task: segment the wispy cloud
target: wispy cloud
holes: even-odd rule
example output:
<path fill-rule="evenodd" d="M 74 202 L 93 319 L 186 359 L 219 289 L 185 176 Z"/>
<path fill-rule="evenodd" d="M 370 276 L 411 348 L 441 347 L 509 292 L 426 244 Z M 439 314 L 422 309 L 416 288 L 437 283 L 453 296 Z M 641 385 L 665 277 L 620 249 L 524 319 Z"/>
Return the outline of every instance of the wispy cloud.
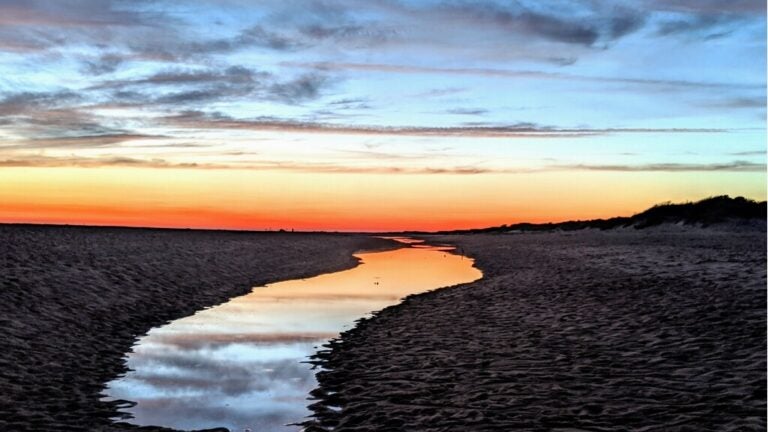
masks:
<path fill-rule="evenodd" d="M 704 13 L 709 14 L 751 14 L 764 17 L 766 9 L 766 2 L 761 0 L 734 0 L 726 2 L 718 0 L 644 0 L 645 6 L 651 10 L 664 11 L 671 11 L 685 13 L 700 14 Z"/>
<path fill-rule="evenodd" d="M 720 109 L 726 108 L 739 109 L 766 108 L 766 101 L 765 97 L 737 97 L 718 101 L 705 103 L 706 106 L 711 108 Z"/>
<path fill-rule="evenodd" d="M 439 158 L 441 155 L 436 152 L 422 153 L 400 153 L 369 150 L 357 150 L 341 149 L 337 152 L 352 159 L 360 159 L 366 161 L 381 161 L 383 160 L 394 161 L 423 160 Z"/>
<path fill-rule="evenodd" d="M 156 168 L 183 168 L 187 169 L 192 168 L 226 169 L 232 167 L 220 164 L 176 163 L 167 161 L 163 159 L 145 159 L 120 156 L 87 157 L 81 156 L 50 156 L 35 154 L 33 155 L 15 155 L 4 159 L 0 158 L 0 167 L 81 167 L 88 168 L 110 166 Z"/>
<path fill-rule="evenodd" d="M 85 73 L 93 75 L 101 75 L 115 72 L 125 60 L 125 57 L 117 53 L 105 53 L 100 55 L 97 59 L 87 59 L 83 61 L 83 69 Z"/>
<path fill-rule="evenodd" d="M 76 2 L 28 2 L 6 1 L 0 3 L 0 25 L 11 27 L 98 27 L 121 26 L 153 25 L 161 15 L 157 13 L 140 12 L 119 6 L 119 2 L 111 0 L 80 0 Z"/>
<path fill-rule="evenodd" d="M 80 104 L 85 100 L 84 95 L 68 90 L 44 92 L 17 92 L 5 95 L 0 101 L 0 125 L 4 132 L 28 139 L 48 139 L 55 140 L 60 138 L 65 140 L 75 136 L 116 136 L 128 133 L 124 128 L 109 124 L 113 122 L 95 115 L 80 108 Z"/>
<path fill-rule="evenodd" d="M 454 108 L 444 111 L 449 114 L 459 115 L 480 116 L 488 113 L 488 110 L 483 108 Z"/>
<path fill-rule="evenodd" d="M 739 17 L 718 15 L 701 15 L 693 17 L 687 17 L 683 19 L 670 20 L 661 22 L 657 30 L 657 34 L 662 36 L 675 35 L 694 35 L 708 39 L 714 39 L 726 36 L 733 31 L 732 24 L 740 19 Z"/>
<path fill-rule="evenodd" d="M 736 152 L 729 153 L 729 155 L 734 156 L 766 156 L 768 152 L 767 153 L 766 149 L 761 149 L 763 150 L 752 150 Z"/>
<path fill-rule="evenodd" d="M 597 165 L 585 164 L 563 165 L 554 165 L 549 167 L 550 169 L 563 170 L 615 171 L 636 172 L 695 172 L 718 171 L 745 172 L 760 172 L 766 170 L 766 164 L 746 161 L 731 161 L 733 162 L 702 164 L 672 163 L 665 163 L 634 165 Z"/>
<path fill-rule="evenodd" d="M 52 2 L 0 0 L 0 49 L 4 57 L 0 87 L 0 149 L 15 157 L 4 162 L 21 166 L 110 165 L 122 166 L 274 169 L 408 173 L 445 172 L 463 174 L 519 171 L 460 165 L 445 168 L 401 167 L 420 163 L 415 154 L 349 153 L 347 161 L 378 166 L 340 166 L 321 156 L 318 165 L 253 162 L 245 154 L 274 159 L 307 150 L 287 143 L 278 151 L 240 148 L 253 143 L 261 133 L 352 135 L 374 149 L 381 142 L 452 145 L 469 144 L 471 138 L 535 139 L 592 138 L 569 142 L 576 161 L 583 146 L 609 145 L 626 151 L 629 134 L 657 134 L 648 150 L 618 160 L 665 160 L 665 153 L 655 150 L 669 142 L 695 144 L 696 134 L 723 134 L 718 154 L 725 155 L 747 134 L 729 132 L 752 127 L 750 139 L 764 130 L 765 94 L 765 75 L 750 70 L 764 58 L 764 37 L 766 2 L 753 0 L 642 0 L 632 3 L 584 0 L 554 3 L 523 0 L 512 2 L 459 0 L 432 2 L 327 0 L 318 2 L 225 2 L 209 0 L 187 4 L 109 0 L 85 0 Z M 757 171 L 760 166 L 737 161 L 711 165 L 686 164 L 537 166 L 543 170 L 663 171 Z M 493 144 L 495 156 L 512 157 L 518 147 Z M 534 107 L 522 119 L 509 118 L 513 105 Z M 162 161 L 136 148 L 167 148 Z M 94 159 L 80 156 L 111 151 L 115 156 Z M 204 157 L 189 150 L 194 147 L 211 147 Z M 48 156 L 20 156 L 24 149 Z M 759 156 L 751 152 L 736 152 L 728 156 Z M 175 163 L 200 157 L 198 164 Z M 672 92 L 685 92 L 684 97 L 670 97 Z M 626 129 L 619 125 L 649 125 Z"/>
<path fill-rule="evenodd" d="M 262 71 L 257 71 L 240 66 L 231 66 L 222 70 L 209 69 L 199 70 L 167 70 L 143 77 L 130 79 L 106 80 L 87 88 L 92 91 L 115 90 L 110 96 L 113 101 L 144 107 L 156 104 L 165 105 L 177 105 L 196 104 L 224 99 L 270 100 L 288 104 L 294 104 L 320 97 L 324 89 L 333 85 L 334 81 L 321 73 L 306 73 L 293 78 L 278 78 L 274 74 Z M 157 88 L 164 89 L 158 96 Z"/>
<path fill-rule="evenodd" d="M 582 81 L 606 83 L 632 84 L 636 85 L 691 88 L 734 88 L 761 89 L 765 85 L 756 83 L 730 82 L 712 82 L 683 80 L 653 79 L 607 76 L 592 76 L 531 70 L 517 70 L 482 68 L 453 68 L 391 64 L 332 62 L 305 62 L 287 61 L 280 63 L 285 66 L 310 68 L 320 70 L 347 70 L 409 74 L 439 74 L 472 75 L 507 78 L 521 78 L 536 79 Z"/>
<path fill-rule="evenodd" d="M 289 103 L 295 103 L 316 98 L 321 94 L 321 90 L 329 84 L 330 80 L 326 76 L 319 74 L 307 74 L 286 82 L 275 83 L 268 89 L 271 96 L 281 101 Z"/>
<path fill-rule="evenodd" d="M 657 23 L 656 34 L 660 36 L 682 36 L 704 40 L 711 40 L 728 36 L 739 30 L 739 28 L 752 21 L 757 17 L 765 17 L 766 7 L 765 1 L 755 0 L 738 0 L 727 2 L 712 0 L 674 0 L 666 1 L 654 0 L 649 3 L 653 9 L 668 13 Z M 668 16 L 670 11 L 673 17 Z"/>
<path fill-rule="evenodd" d="M 15 92 L 5 95 L 0 101 L 0 116 L 16 116 L 43 109 L 48 110 L 65 106 L 81 101 L 82 97 L 76 92 L 69 90 L 61 90 L 57 91 L 43 91 L 33 92 L 29 91 Z"/>
<path fill-rule="evenodd" d="M 728 129 L 708 128 L 559 128 L 528 123 L 494 126 L 465 126 L 443 127 L 413 126 L 394 127 L 346 125 L 307 122 L 269 118 L 245 119 L 237 119 L 218 113 L 210 114 L 194 111 L 179 114 L 163 118 L 169 125 L 201 129 L 235 129 L 308 133 L 341 134 L 370 135 L 436 136 L 520 138 L 551 138 L 574 137 L 627 133 L 727 133 Z"/>
<path fill-rule="evenodd" d="M 527 8 L 520 1 L 503 5 L 489 2 L 456 2 L 439 5 L 432 11 L 443 18 L 473 24 L 474 27 L 495 26 L 504 31 L 514 34 L 540 38 L 563 43 L 591 46 L 599 41 L 610 41 L 626 35 L 640 28 L 645 18 L 643 14 L 629 9 L 616 7 L 611 10 L 602 10 L 600 15 L 592 13 L 575 19 L 566 13 L 562 13 L 555 8 Z M 590 4 L 584 3 L 585 9 L 590 10 Z"/>
<path fill-rule="evenodd" d="M 669 163 L 626 165 L 563 164 L 529 168 L 523 167 L 490 167 L 470 165 L 437 166 L 362 165 L 342 164 L 329 162 L 303 163 L 275 160 L 252 161 L 240 163 L 212 163 L 172 162 L 162 159 L 145 159 L 113 156 L 93 157 L 29 155 L 20 155 L 0 160 L 0 167 L 56 167 L 73 166 L 89 168 L 107 166 L 175 169 L 225 169 L 287 171 L 319 173 L 359 174 L 468 175 L 497 174 L 528 174 L 546 172 L 587 171 L 626 172 L 761 172 L 766 170 L 766 164 L 743 161 L 735 161 L 724 163 L 699 164 Z"/>
<path fill-rule="evenodd" d="M 123 88 L 131 86 L 150 85 L 165 85 L 169 86 L 193 84 L 209 84 L 216 83 L 239 84 L 252 84 L 271 77 L 271 74 L 263 72 L 257 72 L 247 68 L 239 66 L 232 66 L 222 70 L 214 70 L 213 69 L 188 71 L 182 70 L 175 70 L 159 72 L 145 77 L 132 79 L 116 80 L 107 80 L 89 88 L 93 89 L 116 88 Z"/>
<path fill-rule="evenodd" d="M 0 150 L 33 149 L 54 149 L 69 148 L 76 149 L 89 148 L 112 147 L 123 142 L 139 140 L 153 140 L 167 138 L 166 136 L 154 135 L 148 135 L 132 133 L 119 133 L 115 134 L 88 135 L 80 136 L 66 136 L 50 138 L 44 138 L 25 140 L 12 144 L 0 145 Z"/>

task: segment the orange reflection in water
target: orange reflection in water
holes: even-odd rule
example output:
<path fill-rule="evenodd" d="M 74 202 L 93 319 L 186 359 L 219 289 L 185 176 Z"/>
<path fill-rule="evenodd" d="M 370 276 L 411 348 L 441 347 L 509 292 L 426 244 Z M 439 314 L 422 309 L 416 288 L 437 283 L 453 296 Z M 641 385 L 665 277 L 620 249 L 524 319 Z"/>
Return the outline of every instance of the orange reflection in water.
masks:
<path fill-rule="evenodd" d="M 482 276 L 472 260 L 450 252 L 451 248 L 427 246 L 411 239 L 396 239 L 411 246 L 389 251 L 358 253 L 362 264 L 352 269 L 306 279 L 281 282 L 256 288 L 249 294 L 152 330 L 139 341 L 126 360 L 131 371 L 125 377 L 107 384 L 110 398 L 137 401 L 137 406 L 124 410 L 136 417 L 130 422 L 141 425 L 166 426 L 181 429 L 199 429 L 223 426 L 234 430 L 287 431 L 286 424 L 299 421 L 307 414 L 307 395 L 316 385 L 313 371 L 305 364 L 299 363 L 315 352 L 317 347 L 369 312 L 394 304 L 407 295 L 441 287 L 474 281 Z"/>
<path fill-rule="evenodd" d="M 480 272 L 472 266 L 472 260 L 449 252 L 452 248 L 426 247 L 412 247 L 383 252 L 361 253 L 355 255 L 364 265 L 351 270 L 318 276 L 309 281 L 305 280 L 286 281 L 269 286 L 269 294 L 256 291 L 241 300 L 258 302 L 274 299 L 327 299 L 331 298 L 352 299 L 366 299 L 373 305 L 381 300 L 394 301 L 410 294 L 439 287 L 454 285 L 463 281 L 472 281 L 480 277 Z"/>

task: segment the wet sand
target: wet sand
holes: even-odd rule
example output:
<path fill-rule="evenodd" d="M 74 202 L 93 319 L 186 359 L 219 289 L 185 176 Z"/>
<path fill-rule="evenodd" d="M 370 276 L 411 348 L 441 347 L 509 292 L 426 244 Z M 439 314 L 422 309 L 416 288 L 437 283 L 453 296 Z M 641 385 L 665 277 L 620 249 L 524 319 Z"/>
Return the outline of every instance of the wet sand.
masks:
<path fill-rule="evenodd" d="M 307 423 L 308 431 L 516 431 L 758 431 L 766 428 L 766 231 L 701 229 L 670 226 L 644 230 L 587 231 L 557 233 L 445 236 L 430 239 L 456 244 L 474 259 L 486 277 L 480 281 L 409 297 L 402 304 L 385 309 L 335 340 L 316 358 L 326 370 L 318 373 L 320 388 L 314 391 L 317 420 Z"/>
<path fill-rule="evenodd" d="M 137 338 L 153 327 L 249 292 L 253 286 L 353 267 L 358 262 L 351 254 L 361 249 L 378 249 L 392 247 L 390 241 L 355 235 L 252 233 L 0 225 L 0 431 L 58 431 L 162 430 L 110 424 L 120 404 L 99 402 L 103 385 L 125 371 L 123 357 Z"/>

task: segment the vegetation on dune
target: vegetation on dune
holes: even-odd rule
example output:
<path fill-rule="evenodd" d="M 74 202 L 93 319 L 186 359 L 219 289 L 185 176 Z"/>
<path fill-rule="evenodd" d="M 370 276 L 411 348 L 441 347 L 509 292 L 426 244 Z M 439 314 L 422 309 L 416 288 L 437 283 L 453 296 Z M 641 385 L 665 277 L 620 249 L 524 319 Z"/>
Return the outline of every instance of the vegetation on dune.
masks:
<path fill-rule="evenodd" d="M 708 226 L 714 224 L 736 220 L 757 219 L 766 220 L 766 201 L 759 202 L 741 197 L 732 198 L 726 195 L 713 197 L 694 202 L 675 204 L 668 202 L 656 205 L 642 212 L 629 217 L 617 217 L 606 219 L 600 219 L 537 224 L 533 223 L 522 223 L 477 229 L 454 231 L 449 233 L 495 233 L 515 231 L 545 231 L 558 230 L 567 231 L 594 228 L 604 230 L 625 227 L 633 227 L 639 229 L 655 226 L 665 223 Z"/>

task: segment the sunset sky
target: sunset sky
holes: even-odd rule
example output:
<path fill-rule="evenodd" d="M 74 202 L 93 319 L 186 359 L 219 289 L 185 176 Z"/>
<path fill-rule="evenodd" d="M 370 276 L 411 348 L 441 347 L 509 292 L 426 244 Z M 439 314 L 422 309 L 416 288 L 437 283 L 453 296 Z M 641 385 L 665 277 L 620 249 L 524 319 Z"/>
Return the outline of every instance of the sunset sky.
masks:
<path fill-rule="evenodd" d="M 658 202 L 694 200 L 720 194 L 766 199 L 766 4 L 763 0 L 509 1 L 398 1 L 394 0 L 262 1 L 216 0 L 184 2 L 156 1 L 0 1 L 0 222 L 15 222 L 250 229 L 361 230 L 441 229 L 630 215 Z"/>

